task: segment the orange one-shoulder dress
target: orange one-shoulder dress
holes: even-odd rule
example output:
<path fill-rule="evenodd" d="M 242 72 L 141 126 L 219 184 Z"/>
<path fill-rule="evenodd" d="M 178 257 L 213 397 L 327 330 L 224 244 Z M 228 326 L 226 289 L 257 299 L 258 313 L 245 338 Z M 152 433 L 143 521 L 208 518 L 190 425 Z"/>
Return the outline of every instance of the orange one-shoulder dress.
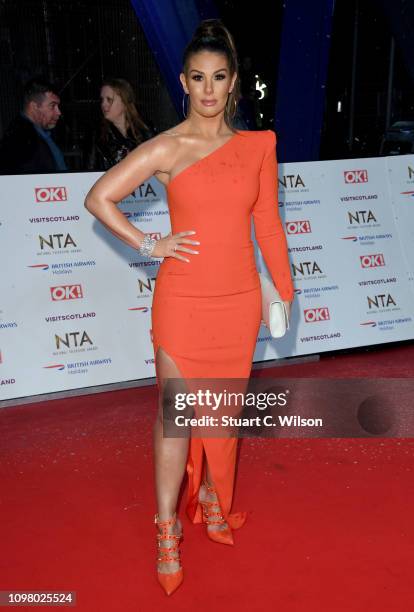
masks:
<path fill-rule="evenodd" d="M 185 254 L 190 260 L 190 264 L 171 257 L 163 259 L 156 280 L 152 308 L 152 336 L 155 357 L 159 348 L 163 349 L 175 363 L 183 379 L 245 379 L 249 377 L 261 319 L 261 293 L 251 234 L 251 220 L 253 216 L 256 239 L 274 283 L 283 299 L 293 300 L 293 288 L 285 236 L 278 210 L 277 185 L 276 135 L 269 131 L 237 131 L 225 144 L 183 170 L 169 182 L 167 192 L 172 234 L 188 230 L 197 231 L 191 238 L 199 241 L 198 254 Z M 237 450 L 237 437 L 209 437 L 191 437 L 187 463 L 188 484 L 187 513 L 193 523 L 202 523 L 202 509 L 198 501 L 198 493 L 203 475 L 204 452 L 207 459 L 224 518 L 233 529 L 240 527 L 247 516 L 243 512 L 231 513 Z"/>

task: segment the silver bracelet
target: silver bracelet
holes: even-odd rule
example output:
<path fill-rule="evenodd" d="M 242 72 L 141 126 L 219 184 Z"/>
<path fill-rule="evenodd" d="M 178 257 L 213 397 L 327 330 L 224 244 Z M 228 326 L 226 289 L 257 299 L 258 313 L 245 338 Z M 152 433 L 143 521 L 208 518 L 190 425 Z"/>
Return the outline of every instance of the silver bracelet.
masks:
<path fill-rule="evenodd" d="M 156 244 L 157 240 L 153 238 L 150 237 L 150 235 L 146 234 L 138 250 L 141 255 L 149 257 L 151 256 Z"/>

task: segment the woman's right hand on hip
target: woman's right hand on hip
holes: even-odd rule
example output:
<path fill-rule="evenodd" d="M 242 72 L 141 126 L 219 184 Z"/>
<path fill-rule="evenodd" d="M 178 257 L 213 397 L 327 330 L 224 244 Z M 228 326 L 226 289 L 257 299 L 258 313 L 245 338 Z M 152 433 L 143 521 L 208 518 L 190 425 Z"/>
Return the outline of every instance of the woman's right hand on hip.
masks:
<path fill-rule="evenodd" d="M 166 236 L 158 240 L 157 241 L 151 255 L 153 257 L 159 258 L 172 257 L 190 263 L 189 259 L 181 255 L 180 252 L 184 252 L 194 254 L 199 254 L 199 251 L 193 250 L 186 247 L 185 244 L 198 245 L 201 243 L 184 237 L 197 233 L 193 230 L 189 231 L 179 232 L 173 235 L 171 232 Z"/>

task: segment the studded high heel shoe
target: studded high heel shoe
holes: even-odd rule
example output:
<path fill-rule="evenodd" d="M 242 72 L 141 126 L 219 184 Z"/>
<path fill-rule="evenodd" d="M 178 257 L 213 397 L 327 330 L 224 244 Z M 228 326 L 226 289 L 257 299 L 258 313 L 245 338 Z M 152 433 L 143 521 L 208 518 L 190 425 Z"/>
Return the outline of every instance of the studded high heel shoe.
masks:
<path fill-rule="evenodd" d="M 171 519 L 164 521 L 160 521 L 158 514 L 155 514 L 154 523 L 161 529 L 161 533 L 157 533 L 158 551 L 159 555 L 157 559 L 158 562 L 179 562 L 181 567 L 174 573 L 164 573 L 157 571 L 158 580 L 161 586 L 167 595 L 170 595 L 179 587 L 183 580 L 183 570 L 180 561 L 179 546 L 179 542 L 182 537 L 182 532 L 180 535 L 170 534 L 167 530 L 169 526 L 175 525 L 177 519 L 175 512 Z M 170 547 L 162 547 L 161 543 L 166 540 L 175 540 L 174 545 Z M 179 553 L 175 556 L 171 556 L 171 554 L 176 552 Z"/>
<path fill-rule="evenodd" d="M 221 511 L 220 505 L 217 500 L 213 502 L 209 501 L 204 501 L 198 500 L 203 510 L 203 521 L 207 527 L 207 536 L 215 542 L 230 545 L 234 545 L 231 528 L 228 525 L 225 529 L 217 530 L 209 530 L 208 525 L 222 525 L 226 523 Z M 210 485 L 205 481 L 203 483 L 209 493 L 216 495 L 216 489 Z M 217 510 L 213 510 L 215 506 Z"/>

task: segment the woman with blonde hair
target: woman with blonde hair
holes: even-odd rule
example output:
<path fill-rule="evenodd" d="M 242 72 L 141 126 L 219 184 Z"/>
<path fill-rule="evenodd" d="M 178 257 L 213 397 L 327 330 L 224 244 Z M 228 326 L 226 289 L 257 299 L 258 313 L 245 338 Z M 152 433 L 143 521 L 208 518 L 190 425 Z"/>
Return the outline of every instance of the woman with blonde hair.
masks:
<path fill-rule="evenodd" d="M 251 219 L 253 215 L 256 238 L 274 282 L 289 310 L 293 293 L 286 239 L 278 212 L 275 134 L 270 131 L 235 131 L 231 125 L 238 101 L 237 59 L 233 39 L 220 20 L 207 20 L 200 24 L 185 51 L 180 79 L 183 89 L 183 104 L 186 116 L 183 122 L 143 144 L 99 180 L 87 196 L 86 207 L 118 237 L 147 257 L 163 258 L 156 281 L 152 309 L 152 330 L 159 398 L 159 409 L 154 429 L 155 481 L 157 504 L 158 580 L 168 596 L 182 583 L 183 575 L 179 552 L 182 526 L 176 512 L 178 494 L 186 470 L 188 475 L 187 515 L 193 523 L 204 523 L 209 540 L 226 545 L 233 545 L 233 530 L 240 528 L 246 520 L 246 512 L 231 512 L 234 486 L 237 444 L 237 437 L 163 437 L 163 404 L 168 405 L 169 381 L 173 379 L 190 383 L 190 379 L 248 379 L 261 320 L 261 292 L 251 236 Z M 157 240 L 132 225 L 116 206 L 119 202 L 153 174 L 166 186 L 172 232 Z"/>
<path fill-rule="evenodd" d="M 100 92 L 102 119 L 99 127 L 95 132 L 87 163 L 88 170 L 107 170 L 120 161 L 131 151 L 144 141 L 152 137 L 153 133 L 140 116 L 136 106 L 135 92 L 129 82 L 120 78 L 112 78 L 104 81 Z"/>

